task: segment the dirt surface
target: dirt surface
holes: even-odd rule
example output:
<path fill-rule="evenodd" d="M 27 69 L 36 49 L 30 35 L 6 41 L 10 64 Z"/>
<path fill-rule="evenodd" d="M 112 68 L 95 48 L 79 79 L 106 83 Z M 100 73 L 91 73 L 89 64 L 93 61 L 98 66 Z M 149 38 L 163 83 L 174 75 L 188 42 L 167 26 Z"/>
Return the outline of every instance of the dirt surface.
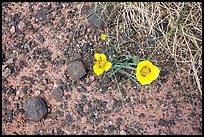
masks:
<path fill-rule="evenodd" d="M 122 104 L 120 96 L 114 79 L 103 76 L 97 77 L 94 73 L 92 67 L 94 60 L 94 53 L 101 50 L 101 45 L 105 42 L 100 39 L 101 33 L 110 34 L 115 31 L 107 28 L 101 29 L 88 23 L 85 15 L 81 14 L 81 10 L 85 3 L 72 2 L 54 3 L 50 2 L 42 3 L 38 3 L 34 2 L 30 3 L 15 3 L 2 3 L 2 102 L 2 134 L 10 135 L 15 134 L 49 135 L 54 134 L 62 135 L 73 134 L 128 134 L 150 134 L 159 135 L 173 134 L 202 135 L 202 97 L 197 89 L 193 86 L 185 73 L 175 74 L 171 70 L 165 71 L 161 71 L 162 80 L 161 85 L 156 81 L 147 86 L 143 87 L 147 90 L 142 90 L 136 87 L 130 80 L 123 78 L 119 81 L 124 99 L 124 107 Z M 30 121 L 23 107 L 23 103 L 28 99 L 35 96 L 41 96 L 47 104 L 47 109 L 48 113 L 39 121 Z M 76 60 L 84 65 L 87 74 L 80 74 L 80 80 L 73 80 L 70 76 L 74 70 L 70 73 L 69 64 Z M 182 81 L 178 81 L 177 76 L 182 76 Z"/>

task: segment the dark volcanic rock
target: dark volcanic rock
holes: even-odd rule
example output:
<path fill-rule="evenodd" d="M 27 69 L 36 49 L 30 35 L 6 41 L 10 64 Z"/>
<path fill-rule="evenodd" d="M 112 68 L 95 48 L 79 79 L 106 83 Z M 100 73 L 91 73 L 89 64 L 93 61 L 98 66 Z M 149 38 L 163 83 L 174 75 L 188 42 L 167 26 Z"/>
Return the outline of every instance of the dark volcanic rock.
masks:
<path fill-rule="evenodd" d="M 78 80 L 86 74 L 86 71 L 84 66 L 82 62 L 78 61 L 73 61 L 68 64 L 68 69 L 67 67 L 68 71 L 67 70 L 68 74 L 72 80 Z"/>
<path fill-rule="evenodd" d="M 78 104 L 76 108 L 77 112 L 79 116 L 83 117 L 83 112 L 84 114 L 83 108 L 84 110 L 83 105 L 79 104 Z"/>
<path fill-rule="evenodd" d="M 164 119 L 160 119 L 158 123 L 160 125 L 164 126 L 166 122 Z"/>
<path fill-rule="evenodd" d="M 55 100 L 59 102 L 62 101 L 62 98 L 64 94 L 63 93 L 63 89 L 62 91 L 61 87 L 58 87 L 54 89 L 52 95 Z"/>
<path fill-rule="evenodd" d="M 25 102 L 23 103 L 23 107 L 28 116 L 29 119 L 33 121 L 39 121 L 46 115 L 48 111 L 47 110 L 47 105 L 44 100 L 40 97 L 39 96 L 35 96 L 35 97 L 30 98 Z"/>
<path fill-rule="evenodd" d="M 6 114 L 5 112 L 6 116 L 5 114 L 4 119 L 8 122 L 12 122 L 13 118 L 13 114 L 12 110 L 6 110 Z"/>
<path fill-rule="evenodd" d="M 70 123 L 71 121 L 72 123 L 73 119 L 71 115 L 69 114 L 67 114 L 66 117 L 66 121 Z"/>
<path fill-rule="evenodd" d="M 42 10 L 40 10 L 36 13 L 36 17 L 40 20 L 45 20 L 47 17 L 47 15 L 45 11 L 41 9 Z"/>

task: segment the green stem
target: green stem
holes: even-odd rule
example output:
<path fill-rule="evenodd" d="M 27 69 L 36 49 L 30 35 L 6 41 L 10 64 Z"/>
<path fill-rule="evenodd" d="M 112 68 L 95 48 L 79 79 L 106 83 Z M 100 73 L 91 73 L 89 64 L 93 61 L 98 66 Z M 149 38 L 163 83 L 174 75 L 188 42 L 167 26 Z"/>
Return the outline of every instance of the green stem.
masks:
<path fill-rule="evenodd" d="M 114 65 L 113 68 L 123 68 L 132 70 L 136 70 L 136 69 L 130 66 L 126 66 L 118 65 Z"/>
<path fill-rule="evenodd" d="M 119 91 L 122 102 L 123 106 L 124 106 L 123 98 L 122 95 L 118 82 L 115 74 L 114 73 L 115 80 L 116 78 L 116 83 Z"/>
<path fill-rule="evenodd" d="M 137 82 L 135 79 L 136 77 L 128 73 L 123 70 L 119 70 L 119 72 L 124 74 L 128 76 L 133 82 L 137 84 L 137 86 L 138 86 L 142 89 L 143 89 Z M 133 80 L 133 78 L 134 78 L 134 79 Z M 145 88 L 145 90 L 146 90 L 146 89 Z"/>
<path fill-rule="evenodd" d="M 109 75 L 111 76 L 120 70 L 120 68 L 117 69 L 112 73 Z"/>

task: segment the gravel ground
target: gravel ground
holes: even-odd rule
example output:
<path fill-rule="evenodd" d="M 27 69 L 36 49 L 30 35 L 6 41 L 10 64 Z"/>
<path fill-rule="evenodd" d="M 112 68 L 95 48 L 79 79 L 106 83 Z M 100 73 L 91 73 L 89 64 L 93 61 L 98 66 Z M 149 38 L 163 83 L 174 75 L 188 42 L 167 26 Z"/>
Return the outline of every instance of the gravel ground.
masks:
<path fill-rule="evenodd" d="M 197 90 L 193 87 L 185 74 L 179 74 L 182 78 L 182 82 L 178 82 L 176 76 L 179 75 L 171 72 L 162 70 L 161 75 L 163 77 L 161 86 L 155 81 L 151 85 L 145 86 L 146 91 L 142 91 L 126 78 L 122 77 L 119 82 L 121 86 L 124 99 L 124 107 L 122 104 L 114 79 L 104 76 L 97 77 L 93 72 L 92 67 L 94 60 L 94 53 L 100 51 L 103 42 L 100 38 L 101 33 L 109 34 L 114 33 L 114 28 L 98 28 L 88 22 L 84 14 L 81 13 L 81 9 L 85 4 L 89 5 L 90 3 L 67 2 L 59 3 L 48 2 L 40 3 L 41 2 L 24 3 L 4 2 L 2 5 L 2 101 L 2 134 L 10 135 L 15 134 L 47 135 L 88 134 L 115 134 L 127 135 L 138 134 L 152 134 L 156 135 L 177 134 L 202 135 L 202 98 Z M 133 44 L 130 48 L 134 48 Z"/>

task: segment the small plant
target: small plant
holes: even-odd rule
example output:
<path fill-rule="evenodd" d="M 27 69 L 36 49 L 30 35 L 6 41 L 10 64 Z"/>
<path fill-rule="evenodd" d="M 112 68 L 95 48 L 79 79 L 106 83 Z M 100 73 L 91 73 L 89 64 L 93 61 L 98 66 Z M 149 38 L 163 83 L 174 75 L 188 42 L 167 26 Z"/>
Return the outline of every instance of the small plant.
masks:
<path fill-rule="evenodd" d="M 156 60 L 161 62 L 160 66 L 164 67 L 168 64 L 172 64 L 174 74 L 179 73 L 186 73 L 189 80 L 193 79 L 191 84 L 196 86 L 202 96 L 202 71 L 202 6 L 201 2 L 142 2 L 94 2 L 94 7 L 91 13 L 93 12 L 97 13 L 97 17 L 101 19 L 100 20 L 101 24 L 108 24 L 105 26 L 114 25 L 116 34 L 117 41 L 124 34 L 131 43 L 141 45 L 137 47 L 137 53 L 142 55 L 136 55 L 144 58 L 143 61 L 148 56 L 147 60 L 151 59 Z M 118 44 L 113 51 L 113 47 L 109 47 L 110 55 L 110 59 L 113 58 L 114 59 L 112 69 L 116 69 L 117 62 L 114 64 L 115 60 L 119 60 L 127 57 L 130 61 L 125 65 L 129 65 L 134 68 L 135 66 L 128 64 L 131 60 L 130 58 L 133 58 L 132 62 L 135 57 L 130 57 L 133 55 L 128 55 L 122 56 L 111 53 L 118 50 L 120 44 Z M 133 30 L 136 36 L 132 38 L 128 37 L 131 36 L 131 30 Z M 180 75 L 176 75 L 176 79 L 181 82 L 182 79 Z M 112 56 L 116 55 L 116 57 L 112 57 Z M 136 64 L 139 62 L 133 62 Z M 116 71 L 119 72 L 118 68 Z M 195 89 L 192 89 L 193 92 Z"/>
<path fill-rule="evenodd" d="M 116 75 L 120 73 L 125 75 L 134 82 L 142 89 L 141 85 L 145 85 L 149 84 L 159 76 L 160 70 L 157 66 L 153 65 L 150 61 L 131 55 L 122 55 L 118 52 L 120 48 L 120 43 L 116 43 L 112 42 L 110 44 L 110 41 L 112 41 L 110 37 L 108 37 L 104 34 L 101 34 L 101 39 L 105 40 L 108 45 L 106 49 L 103 54 L 95 53 L 94 58 L 95 56 L 96 61 L 93 66 L 94 73 L 98 76 L 104 73 L 105 72 L 107 72 L 108 76 L 114 76 L 122 101 L 123 105 L 123 99 L 118 82 Z M 106 60 L 108 59 L 109 61 Z"/>

